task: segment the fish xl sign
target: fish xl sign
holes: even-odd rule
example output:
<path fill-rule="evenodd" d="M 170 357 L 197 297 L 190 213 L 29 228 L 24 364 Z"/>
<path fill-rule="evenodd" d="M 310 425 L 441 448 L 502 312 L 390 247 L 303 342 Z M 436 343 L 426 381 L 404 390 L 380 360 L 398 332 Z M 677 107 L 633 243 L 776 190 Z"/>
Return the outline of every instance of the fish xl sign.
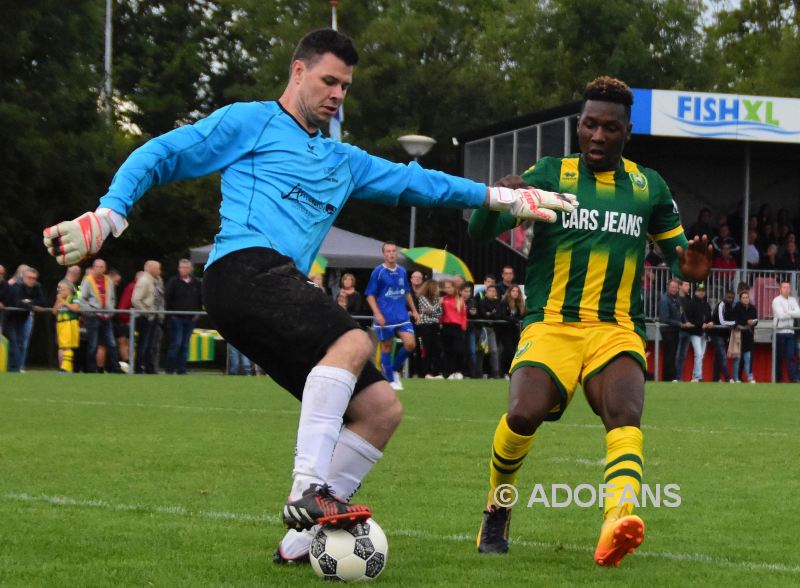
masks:
<path fill-rule="evenodd" d="M 800 143 L 800 99 L 643 89 L 633 89 L 634 103 L 632 111 L 633 133 L 666 136 L 757 141 Z"/>

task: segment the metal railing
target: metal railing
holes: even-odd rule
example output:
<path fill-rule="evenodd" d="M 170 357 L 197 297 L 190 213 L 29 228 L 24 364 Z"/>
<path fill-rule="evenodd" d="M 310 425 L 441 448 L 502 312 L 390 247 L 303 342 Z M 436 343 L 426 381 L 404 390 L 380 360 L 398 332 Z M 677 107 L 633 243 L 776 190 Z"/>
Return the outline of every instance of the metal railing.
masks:
<path fill-rule="evenodd" d="M 142 317 L 161 316 L 165 317 L 172 316 L 208 316 L 205 311 L 177 311 L 173 310 L 167 311 L 145 311 L 133 308 L 124 310 L 118 309 L 81 309 L 75 313 L 81 315 L 128 315 L 130 318 L 128 328 L 128 337 L 130 342 L 131 356 L 131 360 L 135 354 L 136 322 L 137 317 Z M 53 307 L 38 307 L 32 308 L 6 307 L 0 311 L 0 336 L 2 336 L 4 323 L 3 317 L 3 313 L 8 312 L 24 312 L 45 313 L 53 316 L 55 322 L 55 316 Z M 135 371 L 132 364 L 127 374 L 133 375 Z"/>
<path fill-rule="evenodd" d="M 751 304 L 755 306 L 759 320 L 772 319 L 772 301 L 779 293 L 781 280 L 788 280 L 792 287 L 792 292 L 797 292 L 800 285 L 800 271 L 764 270 L 726 270 L 712 269 L 706 283 L 707 298 L 712 308 L 723 299 L 726 290 L 737 292 L 738 285 L 743 282 L 747 285 L 750 291 Z M 657 321 L 659 302 L 673 274 L 668 267 L 645 267 L 642 280 L 642 292 L 645 320 Z"/>
<path fill-rule="evenodd" d="M 130 368 L 127 372 L 130 376 L 135 374 L 134 363 L 134 358 L 136 351 L 136 319 L 145 316 L 149 317 L 156 316 L 166 317 L 171 316 L 198 316 L 205 317 L 209 315 L 204 311 L 188 311 L 162 310 L 158 311 L 152 310 L 148 311 L 132 309 L 81 309 L 75 313 L 81 315 L 126 315 L 130 317 L 128 328 L 128 334 L 130 354 L 129 360 Z M 52 316 L 54 323 L 56 316 L 51 307 L 37 307 L 32 309 L 17 307 L 6 307 L 0 310 L 0 338 L 3 334 L 3 312 L 9 312 L 40 313 Z M 471 325 L 481 325 L 485 326 L 498 325 L 507 325 L 509 321 L 499 320 L 471 319 L 467 322 Z M 373 315 L 355 315 L 351 317 L 363 327 L 370 327 L 374 319 Z M 225 371 L 228 372 L 230 358 L 228 348 L 226 352 Z"/>
<path fill-rule="evenodd" d="M 643 286 L 643 294 L 645 298 L 645 325 L 649 339 L 654 342 L 653 374 L 655 382 L 660 381 L 661 366 L 660 347 L 660 327 L 665 326 L 657 320 L 658 301 L 671 274 L 668 268 L 648 268 L 654 270 L 651 278 L 651 291 L 658 295 L 649 297 L 645 294 L 646 290 Z M 143 316 L 208 316 L 205 311 L 140 311 L 132 308 L 128 310 L 108 310 L 82 309 L 76 314 L 129 315 L 128 335 L 132 361 L 135 352 L 136 328 L 136 318 Z M 769 297 L 769 316 L 763 316 L 759 312 L 759 319 L 766 319 L 756 329 L 755 342 L 764 342 L 765 335 L 771 346 L 771 383 L 777 382 L 775 370 L 777 351 L 776 347 L 777 333 L 771 315 L 771 301 L 777 294 Z M 767 279 L 771 282 L 790 274 L 794 274 L 788 278 L 794 285 L 797 281 L 799 272 L 771 272 L 747 271 L 747 275 L 754 275 L 756 279 Z M 38 307 L 34 309 L 9 307 L 0 310 L 0 336 L 3 336 L 3 312 L 33 312 L 46 313 L 55 317 L 52 308 Z M 488 326 L 499 325 L 507 325 L 509 321 L 501 320 L 469 319 L 467 324 Z M 369 315 L 355 315 L 354 319 L 363 326 L 370 326 L 374 318 Z M 725 278 L 713 277 L 713 271 L 708 283 L 715 284 L 714 280 L 720 280 Z M 132 364 L 127 374 L 134 375 L 135 371 Z M 655 317 L 648 316 L 648 309 L 655 312 Z M 800 327 L 792 327 L 795 332 L 800 331 Z M 660 290 L 656 290 L 657 285 L 662 286 Z M 228 362 L 226 357 L 226 373 Z M 800 373 L 800 366 L 796 367 Z"/>

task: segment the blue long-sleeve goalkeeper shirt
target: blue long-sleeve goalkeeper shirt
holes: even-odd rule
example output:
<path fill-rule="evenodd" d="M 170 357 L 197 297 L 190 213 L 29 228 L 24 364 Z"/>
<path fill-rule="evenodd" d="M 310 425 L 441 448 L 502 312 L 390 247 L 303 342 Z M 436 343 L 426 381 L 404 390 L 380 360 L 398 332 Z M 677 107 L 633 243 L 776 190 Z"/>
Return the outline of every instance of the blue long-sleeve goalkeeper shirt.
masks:
<path fill-rule="evenodd" d="M 127 216 L 132 206 L 152 186 L 221 172 L 221 224 L 207 266 L 228 253 L 250 247 L 269 247 L 293 259 L 302 272 L 308 271 L 327 233 L 349 197 L 395 205 L 475 208 L 484 205 L 486 186 L 469 180 L 422 168 L 416 164 L 401 165 L 373 156 L 354 146 L 325 138 L 320 131 L 310 135 L 277 101 L 269 102 L 235 103 L 220 109 L 195 124 L 181 127 L 149 141 L 134 151 L 119 169 L 100 205 Z"/>

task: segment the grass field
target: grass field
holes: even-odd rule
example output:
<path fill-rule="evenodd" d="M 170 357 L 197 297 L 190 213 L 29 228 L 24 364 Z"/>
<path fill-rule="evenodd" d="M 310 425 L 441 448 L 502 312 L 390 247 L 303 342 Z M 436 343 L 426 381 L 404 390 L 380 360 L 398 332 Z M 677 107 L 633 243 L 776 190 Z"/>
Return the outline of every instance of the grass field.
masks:
<path fill-rule="evenodd" d="M 301 586 L 318 581 L 309 567 L 273 566 L 271 555 L 283 532 L 277 517 L 288 490 L 298 404 L 267 379 L 211 376 L 165 377 L 63 376 L 52 372 L 0 376 L 0 586 Z M 506 398 L 506 382 L 411 380 L 402 395 L 407 415 L 386 453 L 357 497 L 371 506 L 390 540 L 389 564 L 378 582 L 384 586 L 659 585 L 775 586 L 800 584 L 798 520 L 800 390 L 792 385 L 648 384 L 645 417 L 645 483 L 680 484 L 681 507 L 637 510 L 647 524 L 647 538 L 641 549 L 616 569 L 597 568 L 591 559 L 601 519 L 598 508 L 516 507 L 512 524 L 512 550 L 507 556 L 478 556 L 473 541 L 485 498 L 489 443 Z M 604 430 L 579 395 L 561 422 L 543 427 L 520 479 L 523 494 L 536 483 L 599 484 L 604 452 Z"/>

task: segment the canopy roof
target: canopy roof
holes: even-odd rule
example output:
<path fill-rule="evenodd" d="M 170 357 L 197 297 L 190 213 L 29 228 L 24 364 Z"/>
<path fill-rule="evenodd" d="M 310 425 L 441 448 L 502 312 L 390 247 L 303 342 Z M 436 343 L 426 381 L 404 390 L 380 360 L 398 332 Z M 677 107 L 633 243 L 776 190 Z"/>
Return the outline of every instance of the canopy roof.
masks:
<path fill-rule="evenodd" d="M 335 227 L 332 228 L 324 240 L 319 252 L 328 260 L 328 267 L 337 268 L 373 268 L 383 262 L 383 257 L 381 251 L 382 245 L 381 241 Z M 205 263 L 208 259 L 213 244 L 190 249 L 190 260 L 195 264 Z"/>

